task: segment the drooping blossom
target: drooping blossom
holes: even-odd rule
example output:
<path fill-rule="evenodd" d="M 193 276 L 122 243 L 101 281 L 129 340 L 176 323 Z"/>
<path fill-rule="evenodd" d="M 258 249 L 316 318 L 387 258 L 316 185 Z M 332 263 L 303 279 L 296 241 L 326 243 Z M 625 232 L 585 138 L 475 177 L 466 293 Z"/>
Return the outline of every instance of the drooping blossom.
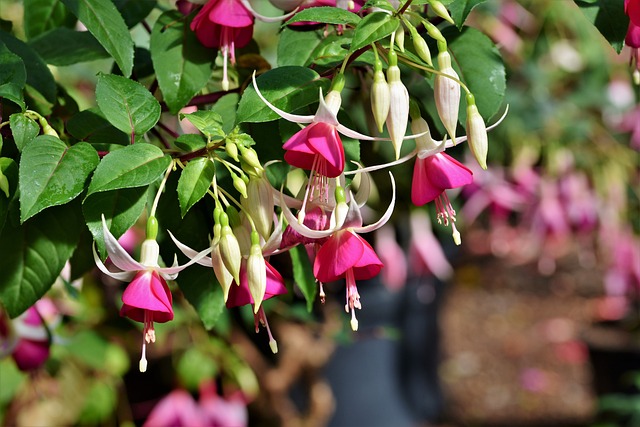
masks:
<path fill-rule="evenodd" d="M 229 83 L 227 66 L 229 60 L 234 66 L 236 61 L 235 49 L 245 47 L 251 40 L 253 36 L 253 27 L 256 17 L 267 22 L 272 22 L 286 19 L 286 16 L 271 18 L 260 15 L 252 9 L 247 0 L 209 0 L 194 18 L 191 24 L 191 30 L 195 32 L 198 39 L 206 47 L 220 49 L 223 57 L 223 73 L 222 86 L 225 91 L 229 89 Z"/>
<path fill-rule="evenodd" d="M 385 267 L 382 271 L 381 280 L 390 290 L 397 290 L 402 288 L 406 284 L 408 269 L 408 263 L 404 251 L 397 241 L 394 228 L 391 225 L 387 224 L 375 232 L 375 249 Z"/>
<path fill-rule="evenodd" d="M 625 44 L 631 48 L 631 65 L 633 68 L 633 76 L 635 84 L 640 85 L 640 65 L 639 61 L 640 43 L 640 0 L 625 0 L 624 7 L 625 12 L 629 17 L 630 21 L 625 39 Z"/>
<path fill-rule="evenodd" d="M 388 220 L 393 212 L 395 204 L 395 182 L 390 172 L 392 186 L 392 199 L 389 206 L 381 218 L 376 223 L 364 226 L 359 206 L 355 196 L 350 193 L 348 210 L 344 215 L 344 219 L 337 220 L 327 228 L 323 230 L 315 230 L 308 227 L 293 214 L 285 202 L 281 193 L 280 202 L 285 217 L 292 228 L 301 235 L 313 239 L 328 238 L 321 246 L 315 255 L 314 266 L 314 275 L 320 284 L 344 278 L 347 282 L 345 311 L 351 312 L 351 328 L 356 331 L 359 325 L 355 315 L 355 309 L 361 309 L 360 297 L 357 291 L 356 280 L 365 280 L 376 276 L 380 271 L 383 265 L 373 249 L 359 234 L 373 231 L 383 226 Z M 339 204 L 346 200 L 335 200 Z M 321 284 L 321 298 L 323 293 Z"/>
<path fill-rule="evenodd" d="M 180 389 L 176 389 L 171 392 L 161 399 L 152 409 L 142 427 L 163 427 L 178 426 L 205 427 L 208 425 L 205 417 L 194 398 L 186 390 Z"/>
<path fill-rule="evenodd" d="M 11 320 L 0 309 L 0 358 L 11 355 L 20 371 L 32 371 L 42 366 L 49 359 L 52 336 L 50 330 L 60 319 L 57 309 L 49 299 L 41 299 L 15 319 Z"/>
<path fill-rule="evenodd" d="M 444 281 L 449 279 L 453 273 L 453 268 L 449 263 L 440 243 L 438 239 L 433 233 L 431 222 L 424 210 L 413 210 L 410 217 L 411 239 L 409 247 L 409 264 L 414 274 L 420 276 L 431 274 L 441 280 Z"/>
<path fill-rule="evenodd" d="M 157 222 L 154 217 L 149 217 L 147 229 L 147 237 L 141 245 L 140 262 L 134 260 L 111 233 L 108 228 L 103 214 L 102 219 L 102 225 L 105 244 L 109 260 L 121 271 L 117 272 L 110 271 L 101 260 L 94 247 L 93 252 L 96 265 L 105 274 L 115 279 L 123 281 L 130 281 L 122 296 L 123 304 L 120 311 L 120 315 L 144 324 L 143 335 L 142 353 L 139 367 L 141 372 L 145 372 L 147 364 L 146 355 L 146 344 L 155 342 L 155 335 L 154 322 L 163 323 L 173 320 L 172 296 L 166 281 L 175 279 L 180 271 L 204 257 L 208 251 L 204 251 L 198 254 L 186 264 L 179 266 L 176 261 L 172 267 L 160 267 L 158 262 L 159 258 L 159 246 L 155 239 L 157 232 Z"/>

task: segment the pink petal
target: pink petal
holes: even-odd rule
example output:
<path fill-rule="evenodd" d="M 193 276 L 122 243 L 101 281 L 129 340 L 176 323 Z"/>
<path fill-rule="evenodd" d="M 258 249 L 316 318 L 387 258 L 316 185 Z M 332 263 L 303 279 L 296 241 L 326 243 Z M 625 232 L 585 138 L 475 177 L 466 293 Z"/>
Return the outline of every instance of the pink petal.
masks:
<path fill-rule="evenodd" d="M 625 12 L 629 17 L 630 19 L 636 26 L 640 26 L 640 0 L 625 0 L 624 8 Z"/>
<path fill-rule="evenodd" d="M 414 167 L 414 171 L 412 185 L 412 201 L 415 205 L 420 206 L 433 200 L 439 196 L 444 190 L 456 188 L 469 184 L 473 182 L 473 175 L 472 171 L 450 156 L 444 153 L 437 153 L 423 159 L 418 158 Z"/>
<path fill-rule="evenodd" d="M 12 356 L 20 370 L 24 371 L 28 371 L 36 369 L 43 365 L 49 357 L 50 351 L 50 345 L 48 341 L 36 341 L 21 339 L 18 342 L 12 353 Z"/>
<path fill-rule="evenodd" d="M 314 128 L 309 131 L 308 138 L 308 144 L 324 161 L 317 167 L 321 174 L 328 177 L 336 177 L 340 175 L 344 169 L 345 164 L 344 149 L 342 143 L 335 126 L 322 122 L 318 122 L 309 126 Z"/>
<path fill-rule="evenodd" d="M 332 235 L 322 247 L 318 250 L 314 264 L 314 275 L 320 282 L 329 282 L 337 280 L 343 277 L 348 269 L 353 268 L 360 260 L 363 255 L 364 250 L 363 239 L 348 230 L 341 230 Z"/>
<path fill-rule="evenodd" d="M 250 293 L 247 280 L 245 263 L 243 262 L 240 274 L 240 286 L 237 286 L 235 282 L 231 285 L 226 305 L 229 308 L 255 303 Z M 279 295 L 287 293 L 283 278 L 277 270 L 266 261 L 265 262 L 267 273 L 267 282 L 265 295 L 263 301 Z"/>
<path fill-rule="evenodd" d="M 423 159 L 417 158 L 414 166 L 412 183 L 411 194 L 412 203 L 417 206 L 421 206 L 432 201 L 442 193 L 442 189 L 433 185 L 429 179 L 427 171 L 428 165 L 428 157 Z"/>
<path fill-rule="evenodd" d="M 177 389 L 167 395 L 155 405 L 149 414 L 147 419 L 142 427 L 161 427 L 178 426 L 205 427 L 207 423 L 204 415 L 191 395 L 186 390 Z"/>
<path fill-rule="evenodd" d="M 209 21 L 224 26 L 237 28 L 242 27 L 252 26 L 254 22 L 254 17 L 244 6 L 239 0 L 210 0 L 199 13 L 206 16 Z"/>
<path fill-rule="evenodd" d="M 633 48 L 640 48 L 640 26 L 635 24 L 635 23 L 630 21 L 627 33 L 625 39 L 625 44 Z"/>
<path fill-rule="evenodd" d="M 144 311 L 151 311 L 153 316 L 152 319 L 154 322 L 163 323 L 173 319 L 172 300 L 171 293 L 164 279 L 157 272 L 156 271 L 140 271 L 133 280 L 127 287 L 122 296 L 122 300 L 124 304 L 121 309 L 120 314 L 136 321 L 144 322 Z"/>
<path fill-rule="evenodd" d="M 359 236 L 354 234 L 361 242 L 363 250 L 362 254 L 360 258 L 353 267 L 354 278 L 357 280 L 366 280 L 375 277 L 379 273 L 383 266 L 383 264 L 377 255 L 375 251 L 368 242 Z"/>

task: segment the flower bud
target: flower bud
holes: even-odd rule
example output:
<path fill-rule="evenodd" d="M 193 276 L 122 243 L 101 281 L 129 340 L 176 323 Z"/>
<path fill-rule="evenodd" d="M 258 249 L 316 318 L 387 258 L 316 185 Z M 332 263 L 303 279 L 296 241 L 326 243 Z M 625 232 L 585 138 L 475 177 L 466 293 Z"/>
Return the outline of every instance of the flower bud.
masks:
<path fill-rule="evenodd" d="M 255 168 L 260 171 L 262 170 L 262 166 L 260 162 L 256 152 L 251 148 L 247 148 L 240 146 L 241 154 L 243 160 L 249 165 Z"/>
<path fill-rule="evenodd" d="M 249 257 L 248 256 L 246 271 L 249 290 L 254 301 L 254 313 L 257 313 L 263 300 L 266 291 L 267 277 L 266 266 L 259 243 L 259 237 L 257 232 L 253 230 L 251 238 L 252 242 Z"/>
<path fill-rule="evenodd" d="M 243 198 L 247 198 L 247 187 L 243 179 L 241 178 L 236 174 L 232 172 L 231 174 L 234 188 L 240 193 Z"/>
<path fill-rule="evenodd" d="M 390 107 L 390 97 L 389 86 L 386 81 L 382 68 L 382 64 L 380 60 L 377 60 L 375 64 L 373 80 L 373 84 L 371 90 L 371 107 L 374 119 L 380 133 L 382 133 L 384 124 L 388 116 Z"/>
<path fill-rule="evenodd" d="M 212 266 L 215 275 L 222 289 L 225 303 L 228 299 L 229 291 L 234 279 L 229 270 L 225 266 L 221 254 L 219 244 L 219 237 L 217 241 L 212 241 L 211 250 L 211 254 Z"/>
<path fill-rule="evenodd" d="M 452 24 L 455 25 L 455 22 L 454 22 L 444 4 L 437 0 L 428 0 L 429 3 L 431 7 L 435 14 Z"/>
<path fill-rule="evenodd" d="M 400 70 L 397 64 L 397 57 L 394 51 L 390 51 L 390 65 L 387 71 L 387 78 L 389 86 L 390 96 L 390 108 L 386 123 L 395 151 L 397 160 L 399 157 L 403 140 L 407 128 L 409 109 L 409 97 L 408 92 L 401 80 L 400 75 Z"/>
<path fill-rule="evenodd" d="M 247 189 L 247 197 L 242 199 L 241 203 L 245 211 L 249 214 L 255 225 L 257 232 L 266 240 L 269 238 L 273 221 L 274 203 L 274 198 L 272 188 L 266 176 L 263 174 L 259 177 L 251 177 Z"/>
<path fill-rule="evenodd" d="M 486 170 L 487 168 L 486 160 L 488 151 L 488 138 L 485 123 L 476 106 L 474 96 L 471 94 L 467 94 L 467 118 L 466 123 L 468 143 L 477 161 L 482 168 Z"/>
<path fill-rule="evenodd" d="M 227 141 L 225 145 L 225 150 L 226 152 L 234 161 L 239 162 L 238 153 L 238 148 L 236 144 L 230 141 Z"/>
<path fill-rule="evenodd" d="M 429 65 L 433 67 L 433 64 L 430 51 L 426 42 L 416 30 L 415 33 L 412 33 L 413 46 L 415 50 L 419 57 Z"/>
<path fill-rule="evenodd" d="M 330 222 L 330 228 L 335 229 L 343 228 L 342 227 L 346 219 L 349 209 L 349 207 L 346 202 L 346 197 L 344 188 L 338 184 L 336 187 L 334 194 L 335 194 L 336 206 L 331 217 Z"/>
<path fill-rule="evenodd" d="M 395 36 L 394 37 L 395 41 L 395 45 L 397 46 L 400 51 L 404 53 L 405 49 L 404 48 L 404 44 L 405 34 L 404 29 L 401 24 L 395 32 Z"/>
<path fill-rule="evenodd" d="M 442 74 L 436 74 L 434 84 L 434 93 L 436 106 L 439 116 L 452 140 L 455 141 L 455 135 L 458 119 L 460 96 L 460 86 L 457 80 L 459 79 L 458 75 L 451 65 L 451 57 L 447 51 L 441 51 L 438 55 L 438 63 L 439 69 Z M 446 76 L 454 77 L 455 80 Z"/>
<path fill-rule="evenodd" d="M 229 225 L 228 217 L 226 213 L 221 213 L 220 217 L 221 223 L 221 234 L 219 244 L 220 254 L 225 267 L 233 277 L 237 284 L 241 283 L 239 277 L 242 257 L 238 241 Z"/>

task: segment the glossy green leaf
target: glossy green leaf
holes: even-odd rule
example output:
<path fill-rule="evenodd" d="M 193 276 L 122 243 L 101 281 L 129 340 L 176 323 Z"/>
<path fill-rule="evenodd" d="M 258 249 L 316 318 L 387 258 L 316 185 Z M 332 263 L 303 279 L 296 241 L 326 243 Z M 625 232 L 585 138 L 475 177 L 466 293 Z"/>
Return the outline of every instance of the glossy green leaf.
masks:
<path fill-rule="evenodd" d="M 0 39 L 10 51 L 19 56 L 23 60 L 26 73 L 26 83 L 41 94 L 49 103 L 56 103 L 56 84 L 52 74 L 46 64 L 34 50 L 30 46 L 18 39 L 6 33 L 0 31 Z"/>
<path fill-rule="evenodd" d="M 170 156 L 166 156 L 159 148 L 149 144 L 137 143 L 111 152 L 104 157 L 96 169 L 91 181 L 88 191 L 88 195 L 99 192 L 125 188 L 145 186 L 159 179 L 164 173 L 171 162 Z"/>
<path fill-rule="evenodd" d="M 181 119 L 186 119 L 190 122 L 201 132 L 208 138 L 215 140 L 224 138 L 226 134 L 222 129 L 222 119 L 219 114 L 209 110 L 199 110 L 189 114 L 180 115 Z"/>
<path fill-rule="evenodd" d="M 161 15 L 154 26 L 151 36 L 150 45 L 151 54 L 159 86 L 165 101 L 171 113 L 175 114 L 191 100 L 207 83 L 210 77 L 215 55 L 215 50 L 204 47 L 198 40 L 194 33 L 190 28 L 190 20 L 186 20 L 179 11 L 168 11 Z"/>
<path fill-rule="evenodd" d="M 479 5 L 487 0 L 456 0 L 447 5 L 447 8 L 458 29 L 462 29 L 463 25 L 472 9 Z"/>
<path fill-rule="evenodd" d="M 0 193 L 0 233 L 4 225 L 11 202 L 18 187 L 18 175 L 19 177 L 18 167 L 14 160 L 6 157 L 0 157 L 0 179 L 2 179 L 6 185 L 8 191 L 6 193 L 4 187 Z"/>
<path fill-rule="evenodd" d="M 10 126 L 16 147 L 20 151 L 32 140 L 38 136 L 40 132 L 40 125 L 23 113 L 17 113 L 10 116 Z"/>
<path fill-rule="evenodd" d="M 134 45 L 131 35 L 123 18 L 114 5 L 110 0 L 61 0 L 67 7 L 85 26 L 95 37 L 105 49 L 114 59 L 125 77 L 130 77 L 133 67 Z"/>
<path fill-rule="evenodd" d="M 93 194 L 87 197 L 83 204 L 83 213 L 87 226 L 96 242 L 97 249 L 104 259 L 107 256 L 104 244 L 104 238 L 101 219 L 103 214 L 110 232 L 117 238 L 126 232 L 138 219 L 142 213 L 146 204 L 147 199 L 145 196 L 147 192 L 147 187 L 136 187 L 102 192 Z"/>
<path fill-rule="evenodd" d="M 120 130 L 130 135 L 134 134 L 141 135 L 148 131 L 158 122 L 161 112 L 160 105 L 153 95 L 143 86 L 136 82 L 120 76 L 101 74 L 98 79 L 96 90 L 96 97 L 97 103 L 107 120 Z"/>
<path fill-rule="evenodd" d="M 85 396 L 84 405 L 78 419 L 79 425 L 98 425 L 107 421 L 112 417 L 118 402 L 118 390 L 111 384 L 103 380 L 99 380 L 92 383 Z M 83 351 L 93 351 L 90 349 L 83 349 Z"/>
<path fill-rule="evenodd" d="M 383 12 L 375 12 L 366 16 L 358 25 L 355 30 L 351 46 L 351 52 L 355 51 L 392 34 L 398 27 L 400 22 L 398 18 Z"/>
<path fill-rule="evenodd" d="M 79 195 L 84 189 L 85 183 L 89 175 L 99 163 L 97 152 L 89 144 L 81 142 L 69 148 L 61 139 L 48 135 L 41 135 L 34 139 L 25 146 L 22 153 L 20 164 L 20 178 L 19 176 L 21 221 L 23 222 L 46 208 L 67 203 Z"/>
<path fill-rule="evenodd" d="M 194 265 L 181 272 L 176 280 L 181 290 L 190 304 L 194 307 L 206 329 L 210 330 L 215 326 L 218 320 L 223 313 L 225 306 L 222 290 L 215 278 L 212 268 L 207 268 L 198 265 Z"/>
<path fill-rule="evenodd" d="M 79 203 L 69 203 L 46 210 L 17 227 L 12 220 L 8 219 L 0 235 L 0 241 L 12 243 L 0 245 L 0 300 L 10 316 L 14 318 L 26 310 L 45 294 L 53 284 L 67 261 L 75 249 L 81 230 L 82 219 Z M 12 217 L 18 215 L 17 206 L 8 216 Z"/>
<path fill-rule="evenodd" d="M 330 34 L 319 43 L 310 55 L 310 63 L 326 67 L 333 67 L 338 66 L 343 62 L 345 57 L 350 52 L 348 51 L 350 38 L 345 35 Z M 364 64 L 369 65 L 373 65 L 375 60 L 374 54 L 370 50 L 358 56 L 352 64 L 356 65 Z"/>
<path fill-rule="evenodd" d="M 361 18 L 356 14 L 337 7 L 311 7 L 303 10 L 297 13 L 284 24 L 287 25 L 298 22 L 313 22 L 331 24 L 338 24 L 355 26 L 360 22 Z"/>
<path fill-rule="evenodd" d="M 289 251 L 291 258 L 293 270 L 293 274 L 295 282 L 305 298 L 307 305 L 307 310 L 311 313 L 316 296 L 318 292 L 318 288 L 308 256 L 302 245 L 298 245 Z"/>
<path fill-rule="evenodd" d="M 6 98 L 20 106 L 24 112 L 25 106 L 22 91 L 26 83 L 26 70 L 23 60 L 17 55 L 10 51 L 2 41 L 0 41 L 0 98 Z"/>
<path fill-rule="evenodd" d="M 111 145 L 126 145 L 130 143 L 130 139 L 128 135 L 114 127 L 105 117 L 99 108 L 92 108 L 80 112 L 69 119 L 66 127 L 69 134 L 76 138 L 90 143 L 100 150 L 111 151 Z"/>
<path fill-rule="evenodd" d="M 77 31 L 63 27 L 59 27 L 46 32 L 31 40 L 29 44 L 42 58 L 48 64 L 59 66 L 63 66 L 100 59 L 109 58 L 110 56 L 100 43 L 98 42 L 92 34 L 86 31 Z"/>
<path fill-rule="evenodd" d="M 207 141 L 202 135 L 198 134 L 182 134 L 174 141 L 174 145 L 181 150 L 188 153 L 193 152 L 200 149 L 204 149 L 206 147 Z"/>
<path fill-rule="evenodd" d="M 277 58 L 278 66 L 305 66 L 310 60 L 310 54 L 322 39 L 320 35 L 317 31 L 296 31 L 285 27 L 280 34 L 278 45 Z"/>
<path fill-rule="evenodd" d="M 319 91 L 321 87 L 326 94 L 330 82 L 326 79 L 322 78 L 314 71 L 304 67 L 286 66 L 271 70 L 261 75 L 256 79 L 259 88 L 264 97 L 277 107 L 287 112 L 292 112 L 302 107 L 319 102 Z M 239 103 L 236 120 L 237 123 L 250 122 L 261 122 L 274 120 L 280 117 L 263 103 L 257 95 L 253 86 L 248 86 Z"/>
<path fill-rule="evenodd" d="M 184 217 L 188 210 L 206 194 L 210 186 L 215 173 L 215 167 L 213 162 L 207 158 L 200 158 L 190 161 L 182 172 L 179 180 L 177 190 L 181 211 L 181 215 Z"/>
<path fill-rule="evenodd" d="M 211 107 L 211 111 L 220 115 L 222 123 L 222 131 L 226 134 L 231 132 L 234 126 L 236 119 L 236 112 L 240 97 L 238 93 L 230 93 L 223 96 Z"/>
<path fill-rule="evenodd" d="M 628 18 L 624 12 L 624 0 L 593 0 L 589 1 L 583 0 L 574 0 L 588 20 L 593 24 L 619 54 L 622 50 L 628 26 L 626 25 Z"/>
<path fill-rule="evenodd" d="M 23 0 L 24 8 L 24 29 L 27 39 L 31 39 L 45 32 L 55 28 L 65 27 L 69 27 L 73 25 L 75 21 L 75 17 L 68 13 L 68 11 L 61 0 Z"/>
<path fill-rule="evenodd" d="M 180 380 L 180 383 L 189 390 L 197 391 L 204 378 L 214 378 L 217 372 L 217 368 L 216 361 L 208 354 L 201 351 L 196 347 L 192 347 L 187 349 L 180 358 L 176 368 L 176 372 Z"/>
<path fill-rule="evenodd" d="M 113 0 L 113 3 L 120 12 L 128 28 L 131 28 L 142 21 L 147 17 L 156 6 L 157 2 L 154 0 Z"/>
<path fill-rule="evenodd" d="M 461 79 L 469 88 L 475 96 L 477 106 L 483 118 L 487 120 L 495 115 L 501 107 L 504 99 L 506 88 L 506 75 L 505 68 L 498 50 L 491 40 L 479 31 L 466 26 L 460 34 L 452 26 L 442 33 L 449 41 L 449 47 L 454 65 L 457 69 Z M 466 108 L 460 108 L 460 121 L 464 123 L 466 119 Z"/>

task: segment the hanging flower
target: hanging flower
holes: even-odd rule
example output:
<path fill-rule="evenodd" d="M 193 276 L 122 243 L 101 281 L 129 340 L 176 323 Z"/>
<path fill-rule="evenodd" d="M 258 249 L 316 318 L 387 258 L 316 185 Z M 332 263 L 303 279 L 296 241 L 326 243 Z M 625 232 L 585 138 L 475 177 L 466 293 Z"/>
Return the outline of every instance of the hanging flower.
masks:
<path fill-rule="evenodd" d="M 110 232 L 103 214 L 102 222 L 105 245 L 109 259 L 121 272 L 113 272 L 107 269 L 94 248 L 93 252 L 96 265 L 105 274 L 120 281 L 130 281 L 122 296 L 123 305 L 120 311 L 120 315 L 144 324 L 142 354 L 139 366 L 141 372 L 145 372 L 147 367 L 146 352 L 146 344 L 155 342 L 155 335 L 154 322 L 163 323 L 173 320 L 172 297 L 166 280 L 174 280 L 183 269 L 193 264 L 206 255 L 209 249 L 198 254 L 186 264 L 178 266 L 176 261 L 172 267 L 160 267 L 158 263 L 159 255 L 159 246 L 155 239 L 158 227 L 155 217 L 150 217 L 147 226 L 147 238 L 142 244 L 141 249 L 140 262 L 133 259 Z"/>
<path fill-rule="evenodd" d="M 256 18 L 268 22 L 274 22 L 286 19 L 289 15 L 273 18 L 262 16 L 253 10 L 247 0 L 209 0 L 191 22 L 191 30 L 195 32 L 198 39 L 206 47 L 220 49 L 223 56 L 223 73 L 222 86 L 225 91 L 229 89 L 229 82 L 227 68 L 228 60 L 234 66 L 236 61 L 235 49 L 244 47 L 251 41 L 253 34 L 253 26 Z"/>

